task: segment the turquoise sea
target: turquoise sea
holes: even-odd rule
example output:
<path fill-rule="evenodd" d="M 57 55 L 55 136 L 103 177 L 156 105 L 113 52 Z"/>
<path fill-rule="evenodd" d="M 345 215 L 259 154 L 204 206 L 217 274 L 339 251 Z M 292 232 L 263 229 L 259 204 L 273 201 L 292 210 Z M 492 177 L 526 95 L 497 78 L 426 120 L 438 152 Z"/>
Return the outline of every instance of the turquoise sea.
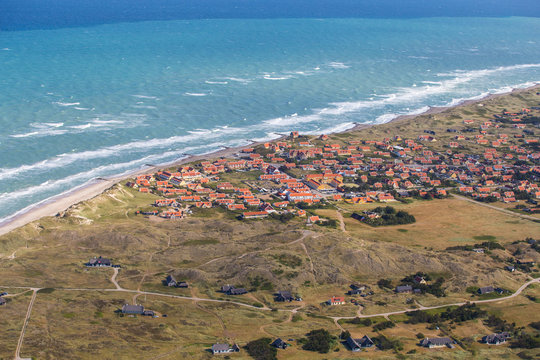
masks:
<path fill-rule="evenodd" d="M 67 28 L 1 31 L 0 39 L 0 222 L 49 198 L 85 184 L 97 178 L 122 174 L 152 164 L 168 163 L 190 154 L 207 153 L 224 147 L 248 144 L 250 140 L 271 139 L 293 130 L 309 133 L 329 133 L 347 129 L 357 123 L 383 123 L 401 114 L 421 113 L 431 106 L 447 105 L 540 82 L 540 19 L 521 17 L 495 18 L 427 17 L 403 19 L 203 19 L 131 22 Z"/>

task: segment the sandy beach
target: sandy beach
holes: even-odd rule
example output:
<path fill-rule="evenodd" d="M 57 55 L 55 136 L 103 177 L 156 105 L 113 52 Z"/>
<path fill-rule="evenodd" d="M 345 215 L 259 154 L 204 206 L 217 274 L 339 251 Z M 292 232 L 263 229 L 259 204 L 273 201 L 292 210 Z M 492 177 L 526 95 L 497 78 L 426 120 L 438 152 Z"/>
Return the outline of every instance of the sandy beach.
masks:
<path fill-rule="evenodd" d="M 189 156 L 174 162 L 157 166 L 150 166 L 119 177 L 105 179 L 101 178 L 87 185 L 51 198 L 16 215 L 10 218 L 0 225 L 0 236 L 20 227 L 46 216 L 54 216 L 59 213 L 68 209 L 72 206 L 95 197 L 99 195 L 109 188 L 122 181 L 136 176 L 142 174 L 153 173 L 161 169 L 172 167 L 204 159 L 210 159 L 222 157 L 230 157 L 248 147 L 256 146 L 264 142 L 254 142 L 247 146 L 227 148 L 207 154 Z M 419 116 L 440 113 L 452 108 L 466 106 L 513 93 L 517 93 L 530 90 L 535 88 L 540 89 L 540 84 L 521 89 L 515 89 L 507 93 L 495 94 L 491 94 L 483 98 L 474 100 L 467 100 L 451 107 L 432 107 L 425 112 L 413 115 L 401 115 L 390 121 L 397 122 L 415 118 Z M 343 132 L 353 132 L 373 126 L 377 126 L 377 124 L 358 124 Z"/>

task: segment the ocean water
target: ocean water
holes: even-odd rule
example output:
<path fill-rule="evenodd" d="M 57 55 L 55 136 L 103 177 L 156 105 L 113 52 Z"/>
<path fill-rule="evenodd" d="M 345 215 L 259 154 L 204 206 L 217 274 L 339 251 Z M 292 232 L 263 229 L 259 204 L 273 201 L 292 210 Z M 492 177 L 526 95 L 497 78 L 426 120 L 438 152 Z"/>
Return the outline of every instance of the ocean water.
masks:
<path fill-rule="evenodd" d="M 379 123 L 388 121 L 401 114 L 421 113 L 431 106 L 447 105 L 540 82 L 540 19 L 523 17 L 493 18 L 448 17 L 404 18 L 374 19 L 360 18 L 338 19 L 205 19 L 148 21 L 104 24 L 87 27 L 68 27 L 0 32 L 0 222 L 45 200 L 96 179 L 126 173 L 150 164 L 164 164 L 192 154 L 208 153 L 224 146 L 248 145 L 251 140 L 271 139 L 293 130 L 309 133 L 330 133 L 350 128 L 356 123 Z"/>

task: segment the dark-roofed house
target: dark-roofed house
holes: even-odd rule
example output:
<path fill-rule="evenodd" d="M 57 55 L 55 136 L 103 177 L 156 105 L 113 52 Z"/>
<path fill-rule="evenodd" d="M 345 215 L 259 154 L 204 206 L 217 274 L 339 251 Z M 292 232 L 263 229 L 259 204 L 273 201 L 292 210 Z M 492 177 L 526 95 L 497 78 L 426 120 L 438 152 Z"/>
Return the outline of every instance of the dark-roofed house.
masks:
<path fill-rule="evenodd" d="M 0 306 L 5 305 L 6 304 L 6 300 L 2 297 L 0 297 Z"/>
<path fill-rule="evenodd" d="M 358 290 L 362 291 L 366 289 L 366 285 L 358 284 L 351 284 L 350 287 L 353 290 Z"/>
<path fill-rule="evenodd" d="M 152 310 L 144 310 L 142 315 L 145 316 L 150 316 L 154 317 L 155 316 L 155 312 Z"/>
<path fill-rule="evenodd" d="M 104 258 L 103 258 L 101 256 L 97 257 L 91 258 L 89 262 L 85 264 L 85 266 L 90 267 L 108 267 L 112 266 L 110 259 Z"/>
<path fill-rule="evenodd" d="M 172 275 L 168 275 L 165 281 L 165 284 L 169 287 L 176 287 L 177 285 L 177 283 L 175 279 Z"/>
<path fill-rule="evenodd" d="M 364 348 L 368 348 L 373 346 L 375 344 L 374 343 L 366 334 L 363 338 L 359 339 L 355 339 L 351 337 L 347 337 L 346 343 L 350 350 L 354 352 L 357 352 Z"/>
<path fill-rule="evenodd" d="M 144 306 L 140 305 L 134 305 L 124 304 L 122 308 L 122 313 L 125 314 L 143 315 L 145 310 L 144 311 Z"/>
<path fill-rule="evenodd" d="M 410 293 L 414 290 L 413 289 L 411 285 L 400 285 L 402 286 L 397 286 L 395 290 L 396 293 Z"/>
<path fill-rule="evenodd" d="M 451 338 L 447 337 L 441 337 L 439 338 L 425 338 L 420 342 L 420 346 L 430 348 L 442 347 L 446 346 L 452 348 L 454 342 Z"/>
<path fill-rule="evenodd" d="M 227 293 L 227 295 L 242 295 L 248 293 L 248 291 L 246 289 L 242 288 L 231 288 Z"/>
<path fill-rule="evenodd" d="M 181 288 L 188 288 L 189 286 L 187 282 L 181 281 L 179 283 L 178 281 L 176 287 Z"/>
<path fill-rule="evenodd" d="M 221 287 L 221 292 L 222 292 L 228 295 L 242 295 L 248 293 L 248 292 L 246 289 L 242 288 L 235 288 L 234 286 L 228 285 L 226 285 Z"/>
<path fill-rule="evenodd" d="M 496 333 L 484 336 L 482 339 L 482 342 L 489 345 L 497 345 L 505 343 L 508 338 L 510 338 L 510 334 L 507 332 L 503 332 L 499 333 Z"/>
<path fill-rule="evenodd" d="M 213 354 L 222 354 L 227 353 L 238 352 L 240 349 L 235 343 L 232 347 L 228 344 L 215 343 L 217 344 L 212 345 L 211 349 Z"/>
<path fill-rule="evenodd" d="M 290 302 L 294 300 L 293 296 L 292 295 L 289 291 L 280 291 L 276 294 L 275 299 L 276 301 L 285 302 Z"/>
<path fill-rule="evenodd" d="M 235 287 L 234 286 L 226 285 L 225 285 L 221 287 L 221 292 L 226 293 L 231 289 Z"/>
<path fill-rule="evenodd" d="M 276 348 L 282 349 L 286 349 L 288 345 L 287 344 L 286 342 L 285 342 L 280 338 L 277 339 L 271 343 L 271 347 L 272 346 Z"/>
<path fill-rule="evenodd" d="M 488 287 L 483 287 L 479 288 L 477 292 L 481 295 L 490 293 L 494 292 L 494 290 L 493 286 L 486 286 Z"/>

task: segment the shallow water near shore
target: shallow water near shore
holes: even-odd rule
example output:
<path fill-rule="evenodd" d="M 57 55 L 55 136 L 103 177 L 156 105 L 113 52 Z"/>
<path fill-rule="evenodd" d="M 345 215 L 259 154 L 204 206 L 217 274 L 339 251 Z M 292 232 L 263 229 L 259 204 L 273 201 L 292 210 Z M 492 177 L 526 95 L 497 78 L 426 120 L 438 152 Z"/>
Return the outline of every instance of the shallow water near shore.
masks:
<path fill-rule="evenodd" d="M 250 140 L 271 139 L 293 130 L 309 133 L 325 133 L 341 131 L 360 123 L 382 123 L 402 114 L 420 113 L 430 106 L 454 105 L 460 101 L 528 86 L 540 81 L 540 46 L 536 34 L 540 32 L 540 18 L 425 18 L 421 19 L 350 19 L 184 20 L 128 23 L 48 30 L 0 32 L 0 218 L 5 218 L 31 205 L 100 177 L 113 176 L 152 164 L 169 162 L 189 154 L 207 153 L 221 147 L 249 144 Z"/>

